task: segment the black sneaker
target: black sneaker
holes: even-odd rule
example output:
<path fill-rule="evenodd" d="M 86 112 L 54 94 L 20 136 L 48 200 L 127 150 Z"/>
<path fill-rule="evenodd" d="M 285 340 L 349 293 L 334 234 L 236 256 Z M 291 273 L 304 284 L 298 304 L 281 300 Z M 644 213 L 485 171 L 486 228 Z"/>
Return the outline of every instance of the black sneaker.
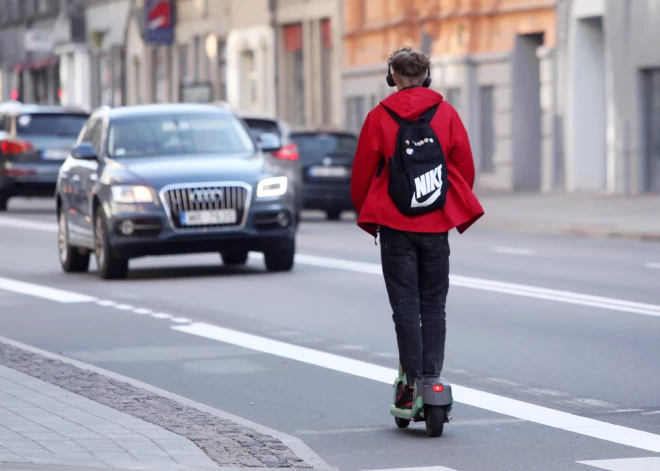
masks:
<path fill-rule="evenodd" d="M 395 408 L 408 409 L 412 409 L 414 397 L 414 388 L 406 385 L 401 385 L 399 389 L 395 403 Z"/>

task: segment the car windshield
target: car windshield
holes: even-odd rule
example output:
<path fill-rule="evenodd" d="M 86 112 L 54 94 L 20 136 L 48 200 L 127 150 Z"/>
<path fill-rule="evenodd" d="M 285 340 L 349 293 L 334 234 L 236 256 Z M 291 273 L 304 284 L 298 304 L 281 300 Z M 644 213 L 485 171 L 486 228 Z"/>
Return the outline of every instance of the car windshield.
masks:
<path fill-rule="evenodd" d="M 201 154 L 231 154 L 253 152 L 255 148 L 254 144 L 243 124 L 232 115 L 217 113 L 201 113 L 199 114 L 170 114 L 134 116 L 114 119 L 109 126 L 108 143 L 108 156 L 119 158 L 170 155 Z"/>
<path fill-rule="evenodd" d="M 89 117 L 84 114 L 49 113 L 35 114 L 18 115 L 16 123 L 18 135 L 40 135 L 70 137 L 77 137 Z"/>
<path fill-rule="evenodd" d="M 291 137 L 298 147 L 299 153 L 302 160 L 318 160 L 319 157 L 324 157 L 328 155 L 340 155 L 353 157 L 357 147 L 357 138 L 349 134 L 334 134 L 312 133 L 306 133 L 304 134 L 296 134 Z"/>

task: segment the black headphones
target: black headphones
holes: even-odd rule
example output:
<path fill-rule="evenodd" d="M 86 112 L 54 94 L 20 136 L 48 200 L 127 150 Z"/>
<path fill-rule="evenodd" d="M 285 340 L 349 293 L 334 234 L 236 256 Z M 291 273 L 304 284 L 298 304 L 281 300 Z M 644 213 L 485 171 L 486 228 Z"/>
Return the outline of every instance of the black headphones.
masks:
<path fill-rule="evenodd" d="M 396 85 L 393 78 L 392 74 L 391 65 L 392 64 L 388 63 L 388 73 L 386 77 L 387 84 L 391 87 L 395 87 Z M 421 85 L 422 86 L 428 88 L 430 85 L 432 80 L 430 74 L 430 69 L 429 67 L 426 77 Z"/>

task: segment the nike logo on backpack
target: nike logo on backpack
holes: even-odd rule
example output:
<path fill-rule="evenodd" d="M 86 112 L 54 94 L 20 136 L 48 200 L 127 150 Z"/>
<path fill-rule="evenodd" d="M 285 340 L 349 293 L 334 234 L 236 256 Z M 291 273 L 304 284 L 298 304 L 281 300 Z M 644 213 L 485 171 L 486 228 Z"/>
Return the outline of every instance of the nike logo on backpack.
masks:
<path fill-rule="evenodd" d="M 412 197 L 411 208 L 422 207 L 428 206 L 432 204 L 440 197 L 442 185 L 441 177 L 442 165 L 439 165 L 438 167 L 424 174 L 419 177 L 415 178 L 415 184 L 416 190 Z M 425 196 L 432 193 L 426 200 L 420 203 L 418 199 Z"/>

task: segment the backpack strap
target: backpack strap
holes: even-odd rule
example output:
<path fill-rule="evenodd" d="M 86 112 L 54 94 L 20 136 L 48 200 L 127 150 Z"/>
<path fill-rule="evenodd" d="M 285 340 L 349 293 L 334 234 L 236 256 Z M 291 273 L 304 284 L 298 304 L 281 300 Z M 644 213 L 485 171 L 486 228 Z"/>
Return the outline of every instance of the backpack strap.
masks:
<path fill-rule="evenodd" d="M 397 114 L 381 102 L 380 104 L 397 123 L 397 124 L 401 125 L 407 121 L 403 119 Z"/>
<path fill-rule="evenodd" d="M 439 107 L 440 103 L 438 103 L 425 111 L 420 117 L 420 121 L 423 121 L 429 124 L 432 120 Z"/>

